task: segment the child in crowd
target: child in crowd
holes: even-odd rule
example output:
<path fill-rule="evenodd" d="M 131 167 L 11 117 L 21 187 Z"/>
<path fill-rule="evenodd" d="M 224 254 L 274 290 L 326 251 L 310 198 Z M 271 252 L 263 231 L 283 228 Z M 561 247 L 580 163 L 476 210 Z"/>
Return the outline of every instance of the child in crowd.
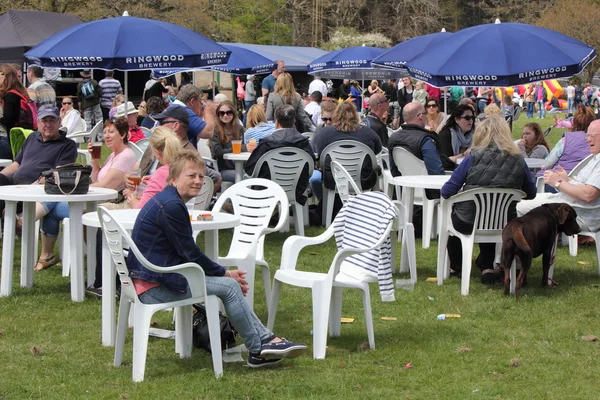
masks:
<path fill-rule="evenodd" d="M 419 102 L 424 106 L 426 105 L 427 101 L 427 93 L 425 89 L 425 85 L 422 81 L 417 81 L 414 92 L 413 93 L 413 101 Z"/>

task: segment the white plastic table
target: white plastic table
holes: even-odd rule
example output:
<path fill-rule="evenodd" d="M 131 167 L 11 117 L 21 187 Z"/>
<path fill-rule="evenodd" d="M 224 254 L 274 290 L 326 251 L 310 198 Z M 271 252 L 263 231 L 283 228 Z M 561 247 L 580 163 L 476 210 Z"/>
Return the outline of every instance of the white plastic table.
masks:
<path fill-rule="evenodd" d="M 45 193 L 43 185 L 33 185 L 13 185 L 0 187 L 0 200 L 6 201 L 2 258 L 2 266 L 0 288 L 0 296 L 9 296 L 12 291 L 13 265 L 16 215 L 17 202 L 23 202 L 23 221 L 21 251 L 21 272 L 20 281 L 21 287 L 31 287 L 33 283 L 34 264 L 36 260 L 34 237 L 35 202 L 69 202 L 70 237 L 65 239 L 70 241 L 71 279 L 71 301 L 81 302 L 84 298 L 83 265 L 83 240 L 81 219 L 86 204 L 91 209 L 95 209 L 97 201 L 105 201 L 117 198 L 117 191 L 110 189 L 91 187 L 87 194 L 77 195 L 49 195 Z"/>
<path fill-rule="evenodd" d="M 102 296 L 102 342 L 104 346 L 114 346 L 116 333 L 116 290 L 115 279 L 116 271 L 106 240 L 103 239 L 102 270 L 103 291 Z M 195 217 L 200 213 L 206 213 L 206 211 L 189 211 L 193 215 L 192 226 L 193 231 L 205 231 L 205 247 L 202 251 L 211 259 L 215 261 L 218 257 L 218 230 L 233 228 L 240 224 L 240 218 L 232 214 L 216 212 L 212 213 L 214 221 L 196 221 Z M 82 223 L 87 227 L 88 247 L 88 263 L 95 263 L 96 231 L 100 226 L 98 214 L 95 212 L 83 214 Z M 110 210 L 116 221 L 120 223 L 125 230 L 132 231 L 140 209 L 131 209 L 127 210 Z"/>
<path fill-rule="evenodd" d="M 404 188 L 402 198 L 403 196 L 403 202 L 407 209 L 407 222 L 412 222 L 413 215 L 414 195 L 414 188 L 433 189 L 440 190 L 445 183 L 451 178 L 451 175 L 415 175 L 413 176 L 400 176 L 392 178 L 389 183 L 396 186 L 400 186 Z"/>
<path fill-rule="evenodd" d="M 251 154 L 250 152 L 243 152 L 239 154 L 228 153 L 223 155 L 223 158 L 226 160 L 233 161 L 235 169 L 235 183 L 240 182 L 243 178 L 243 167 L 245 163 L 249 158 Z"/>
<path fill-rule="evenodd" d="M 5 167 L 13 163 L 13 160 L 7 159 L 0 159 L 0 167 Z"/>

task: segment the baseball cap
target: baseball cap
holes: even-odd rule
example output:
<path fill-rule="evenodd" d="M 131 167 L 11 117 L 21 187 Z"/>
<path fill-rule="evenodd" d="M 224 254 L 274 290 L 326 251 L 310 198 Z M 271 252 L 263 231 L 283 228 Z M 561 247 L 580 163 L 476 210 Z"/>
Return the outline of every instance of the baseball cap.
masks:
<path fill-rule="evenodd" d="M 162 112 L 151 116 L 154 120 L 160 121 L 169 117 L 177 120 L 185 124 L 185 125 L 189 125 L 189 116 L 187 111 L 183 107 L 179 106 L 171 106 Z"/>
<path fill-rule="evenodd" d="M 58 108 L 56 106 L 52 105 L 45 105 L 41 107 L 40 108 L 38 112 L 38 117 L 39 119 L 43 119 L 45 117 L 51 116 L 57 118 L 61 117 L 60 116 L 60 112 Z"/>

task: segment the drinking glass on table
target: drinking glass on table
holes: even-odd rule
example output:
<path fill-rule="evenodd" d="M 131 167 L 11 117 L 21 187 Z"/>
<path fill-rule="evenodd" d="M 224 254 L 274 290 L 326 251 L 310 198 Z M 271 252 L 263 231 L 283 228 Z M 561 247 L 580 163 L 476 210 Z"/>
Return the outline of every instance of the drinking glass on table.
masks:
<path fill-rule="evenodd" d="M 241 140 L 232 140 L 232 153 L 235 154 L 240 154 L 241 152 Z"/>

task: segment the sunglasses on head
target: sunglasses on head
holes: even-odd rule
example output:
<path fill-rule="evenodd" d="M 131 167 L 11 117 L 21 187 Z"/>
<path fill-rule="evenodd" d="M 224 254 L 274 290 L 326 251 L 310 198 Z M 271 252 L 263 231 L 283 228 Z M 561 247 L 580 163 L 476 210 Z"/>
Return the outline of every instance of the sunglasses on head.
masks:
<path fill-rule="evenodd" d="M 429 108 L 433 108 L 437 107 L 437 104 L 433 103 L 429 104 L 427 104 L 426 107 Z"/>
<path fill-rule="evenodd" d="M 219 111 L 219 116 L 226 116 L 224 115 L 233 116 L 234 114 L 234 112 L 230 110 L 226 111 Z"/>
<path fill-rule="evenodd" d="M 467 116 L 461 116 L 456 118 L 461 118 L 466 120 L 468 121 L 475 120 L 475 116 L 469 115 L 465 115 Z"/>

